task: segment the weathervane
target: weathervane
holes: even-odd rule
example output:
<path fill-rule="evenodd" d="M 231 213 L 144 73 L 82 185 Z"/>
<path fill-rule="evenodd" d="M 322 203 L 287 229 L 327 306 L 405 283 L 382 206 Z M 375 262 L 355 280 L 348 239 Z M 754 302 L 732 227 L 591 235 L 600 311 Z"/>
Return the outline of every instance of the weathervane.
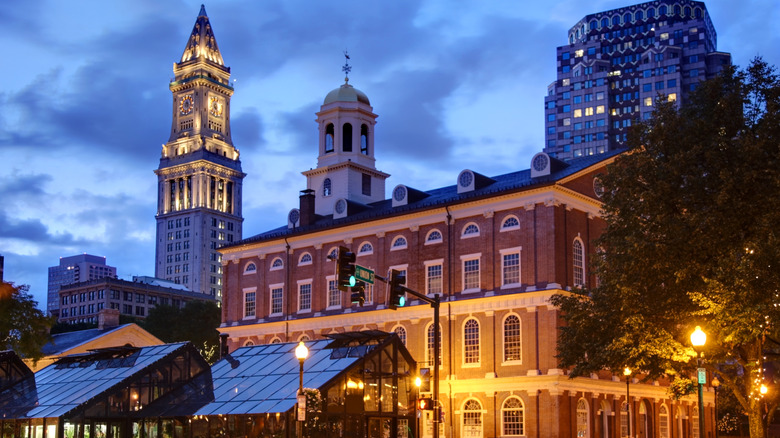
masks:
<path fill-rule="evenodd" d="M 346 76 L 345 78 L 345 82 L 348 83 L 348 76 L 351 71 L 352 67 L 349 64 L 350 56 L 349 58 L 348 52 L 346 49 L 344 52 L 345 60 L 345 64 L 342 68 L 343 73 L 344 72 Z"/>

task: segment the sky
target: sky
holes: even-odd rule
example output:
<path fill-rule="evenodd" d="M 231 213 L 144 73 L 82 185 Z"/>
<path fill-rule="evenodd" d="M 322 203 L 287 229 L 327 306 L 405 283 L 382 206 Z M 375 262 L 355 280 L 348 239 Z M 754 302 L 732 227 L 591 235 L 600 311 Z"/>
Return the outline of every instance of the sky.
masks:
<path fill-rule="evenodd" d="M 225 64 L 230 67 L 236 90 L 231 102 L 231 130 L 244 170 L 244 238 L 283 225 L 307 182 L 300 172 L 316 166 L 317 136 L 316 114 L 326 94 L 343 83 L 344 50 L 348 50 L 352 67 L 349 83 L 368 95 L 378 119 L 375 136 L 377 169 L 391 174 L 385 189 L 401 184 L 424 190 L 454 184 L 459 171 L 467 168 L 489 176 L 527 169 L 532 155 L 542 150 L 544 142 L 543 100 L 549 84 L 555 80 L 555 48 L 566 43 L 568 29 L 585 15 L 628 5 L 626 0 L 473 1 L 463 0 L 324 1 L 314 0 L 219 0 L 204 4 Z M 45 309 L 48 267 L 58 265 L 60 257 L 87 253 L 106 257 L 121 278 L 154 274 L 156 191 L 156 169 L 171 128 L 172 99 L 168 86 L 203 1 L 115 0 L 27 0 L 5 4 L 0 10 L 0 45 L 3 49 L 0 88 L 0 254 L 5 257 L 4 280 L 29 285 L 34 298 Z M 770 64 L 780 66 L 780 4 L 775 0 L 711 0 L 705 2 L 718 34 L 718 50 L 732 53 L 734 63 L 743 67 L 759 54 Z"/>

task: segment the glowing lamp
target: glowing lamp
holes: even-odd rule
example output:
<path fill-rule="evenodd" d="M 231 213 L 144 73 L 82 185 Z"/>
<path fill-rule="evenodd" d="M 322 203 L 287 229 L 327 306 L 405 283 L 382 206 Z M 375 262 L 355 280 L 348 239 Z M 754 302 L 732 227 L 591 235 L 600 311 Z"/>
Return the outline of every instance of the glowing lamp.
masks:
<path fill-rule="evenodd" d="M 701 347 L 705 345 L 706 341 L 706 334 L 702 331 L 700 326 L 696 326 L 694 331 L 691 335 L 691 342 L 694 347 Z"/>

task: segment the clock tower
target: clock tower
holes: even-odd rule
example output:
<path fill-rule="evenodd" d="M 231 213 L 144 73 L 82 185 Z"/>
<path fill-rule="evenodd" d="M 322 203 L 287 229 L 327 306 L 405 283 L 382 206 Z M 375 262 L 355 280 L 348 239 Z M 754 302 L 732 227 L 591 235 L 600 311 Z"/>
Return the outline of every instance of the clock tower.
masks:
<path fill-rule="evenodd" d="M 225 66 L 204 6 L 201 6 L 197 19 L 180 60 L 173 65 L 174 79 L 169 85 L 172 95 L 172 125 L 169 140 L 163 145 L 159 166 L 155 172 L 158 178 L 158 196 L 155 276 L 181 284 L 191 290 L 221 298 L 222 280 L 221 254 L 216 250 L 222 245 L 242 238 L 242 181 L 246 175 L 242 172 L 238 149 L 232 143 L 230 124 L 230 100 L 234 90 L 229 81 L 231 68 Z"/>

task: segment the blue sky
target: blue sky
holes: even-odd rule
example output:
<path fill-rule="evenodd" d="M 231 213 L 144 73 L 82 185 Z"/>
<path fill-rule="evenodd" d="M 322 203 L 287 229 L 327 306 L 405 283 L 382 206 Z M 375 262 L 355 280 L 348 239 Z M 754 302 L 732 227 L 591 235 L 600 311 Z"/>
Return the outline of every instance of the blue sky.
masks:
<path fill-rule="evenodd" d="M 343 51 L 348 48 L 353 68 L 349 82 L 367 94 L 379 118 L 376 130 L 377 169 L 390 173 L 387 190 L 400 183 L 424 190 L 451 184 L 465 167 L 490 176 L 527 168 L 532 155 L 543 148 L 543 98 L 555 75 L 555 47 L 566 43 L 567 29 L 587 14 L 628 5 L 627 1 L 498 1 L 420 0 L 323 2 L 314 0 L 218 1 L 205 4 L 221 52 L 236 84 L 231 109 L 233 142 L 240 151 L 244 173 L 244 238 L 283 224 L 306 182 L 300 172 L 316 166 L 317 132 L 314 116 L 327 92 L 343 83 Z M 58 258 L 85 252 L 106 257 L 121 278 L 154 274 L 155 189 L 160 147 L 170 136 L 171 95 L 168 89 L 173 63 L 180 58 L 202 2 L 173 0 L 93 1 L 26 0 L 0 7 L 0 43 L 4 73 L 0 88 L 0 254 L 5 255 L 5 280 L 28 285 L 43 308 L 47 285 L 47 267 L 58 264 Z M 743 67 L 757 54 L 773 65 L 780 65 L 780 7 L 775 0 L 713 0 L 705 2 L 718 34 L 718 49 L 732 54 L 735 63 Z"/>

